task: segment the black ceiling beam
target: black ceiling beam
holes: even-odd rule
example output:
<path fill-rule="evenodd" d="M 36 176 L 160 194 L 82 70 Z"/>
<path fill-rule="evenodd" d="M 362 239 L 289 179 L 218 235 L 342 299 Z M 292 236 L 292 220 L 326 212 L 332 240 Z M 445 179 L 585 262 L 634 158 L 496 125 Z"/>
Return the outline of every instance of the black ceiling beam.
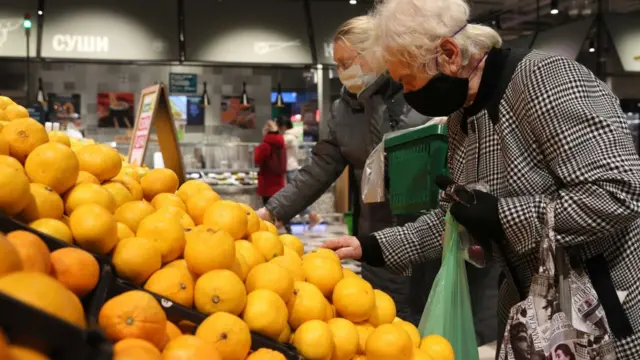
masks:
<path fill-rule="evenodd" d="M 310 46 L 312 61 L 313 64 L 318 64 L 318 56 L 315 38 L 315 33 L 313 27 L 313 20 L 311 11 L 310 6 L 310 0 L 303 0 L 303 5 L 305 16 L 307 28 L 307 32 Z"/>

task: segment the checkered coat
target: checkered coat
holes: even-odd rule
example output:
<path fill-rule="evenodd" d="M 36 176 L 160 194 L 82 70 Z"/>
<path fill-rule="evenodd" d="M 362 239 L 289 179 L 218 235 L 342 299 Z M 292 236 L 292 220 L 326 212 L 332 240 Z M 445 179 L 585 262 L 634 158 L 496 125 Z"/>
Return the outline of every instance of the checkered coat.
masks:
<path fill-rule="evenodd" d="M 528 54 L 518 65 L 499 105 L 499 121 L 494 126 L 485 109 L 468 121 L 468 135 L 461 130 L 462 110 L 448 118 L 449 136 L 448 166 L 455 181 L 461 183 L 483 182 L 490 186 L 492 193 L 499 198 L 499 215 L 506 234 L 506 256 L 493 254 L 502 266 L 508 261 L 522 287 L 528 290 L 532 275 L 537 266 L 537 254 L 545 212 L 543 199 L 549 195 L 557 195 L 555 232 L 560 245 L 578 252 L 583 259 L 603 253 L 608 262 L 616 291 L 629 291 L 623 305 L 636 334 L 616 342 L 618 359 L 636 360 L 640 359 L 640 233 L 640 159 L 634 149 L 628 125 L 613 93 L 588 70 L 574 61 L 533 51 Z M 402 227 L 390 228 L 374 234 L 381 245 L 386 266 L 397 273 L 410 273 L 411 264 L 424 262 L 441 256 L 442 248 L 440 244 L 448 202 L 443 197 L 439 208 L 428 213 L 415 222 Z M 510 272 L 504 267 L 507 277 L 500 287 L 498 315 L 500 321 L 506 322 L 510 308 L 520 300 Z"/>

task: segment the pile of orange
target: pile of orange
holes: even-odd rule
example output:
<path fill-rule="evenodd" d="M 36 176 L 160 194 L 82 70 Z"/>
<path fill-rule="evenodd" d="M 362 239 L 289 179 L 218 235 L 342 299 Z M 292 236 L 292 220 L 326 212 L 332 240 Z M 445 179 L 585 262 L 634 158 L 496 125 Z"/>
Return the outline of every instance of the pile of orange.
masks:
<path fill-rule="evenodd" d="M 116 358 L 158 358 L 161 352 L 165 359 L 198 356 L 228 360 L 284 358 L 279 354 L 263 350 L 249 354 L 251 346 L 250 330 L 276 340 L 292 343 L 306 359 L 367 360 L 424 359 L 453 360 L 454 355 L 449 342 L 438 336 L 422 337 L 414 326 L 397 318 L 393 299 L 341 265 L 336 254 L 330 250 L 318 249 L 305 254 L 303 243 L 292 235 L 279 235 L 274 225 L 260 220 L 250 206 L 222 199 L 207 183 L 191 179 L 180 186 L 177 174 L 167 169 L 149 169 L 130 166 L 111 146 L 73 140 L 60 133 L 47 133 L 42 126 L 14 106 L 5 110 L 0 96 L 0 120 L 7 118 L 0 131 L 0 212 L 30 223 L 33 228 L 96 254 L 111 256 L 117 275 L 147 291 L 134 291 L 114 297 L 105 304 L 100 313 L 100 324 L 109 338 L 116 343 Z M 0 292 L 5 281 L 15 288 L 20 283 L 49 292 L 58 283 L 62 296 L 49 304 L 59 316 L 81 325 L 84 318 L 75 308 L 57 309 L 71 297 L 83 296 L 97 280 L 87 273 L 71 252 L 55 256 L 26 234 L 20 234 L 19 247 L 12 239 L 0 243 L 0 248 L 13 246 L 15 251 L 0 251 Z M 184 334 L 168 321 L 161 307 L 149 292 L 157 294 L 177 304 L 194 309 L 210 317 L 194 331 L 188 328 Z M 54 275 L 59 281 L 19 278 L 25 270 Z"/>

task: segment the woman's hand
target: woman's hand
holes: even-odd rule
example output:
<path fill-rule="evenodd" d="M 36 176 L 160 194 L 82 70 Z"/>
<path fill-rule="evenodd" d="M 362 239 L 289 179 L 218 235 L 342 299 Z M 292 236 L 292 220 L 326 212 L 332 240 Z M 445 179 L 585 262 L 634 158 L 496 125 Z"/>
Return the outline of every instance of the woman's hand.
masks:
<path fill-rule="evenodd" d="M 362 249 L 359 241 L 356 237 L 350 236 L 343 236 L 338 238 L 329 240 L 322 245 L 323 248 L 334 250 L 341 260 L 345 259 L 349 259 L 360 260 L 362 257 Z"/>
<path fill-rule="evenodd" d="M 256 211 L 256 213 L 260 219 L 265 221 L 272 222 L 273 220 L 270 211 L 268 210 L 264 207 L 263 207 Z"/>

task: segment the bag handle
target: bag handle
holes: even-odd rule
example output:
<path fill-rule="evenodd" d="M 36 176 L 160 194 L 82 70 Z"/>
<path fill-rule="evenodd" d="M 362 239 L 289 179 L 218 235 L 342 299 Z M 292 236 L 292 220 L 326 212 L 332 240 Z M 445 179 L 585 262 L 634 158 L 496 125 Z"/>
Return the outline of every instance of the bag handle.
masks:
<path fill-rule="evenodd" d="M 555 220 L 555 199 L 547 199 L 545 208 L 546 214 L 544 224 L 543 237 L 540 249 L 540 272 L 547 270 L 554 279 L 555 285 L 557 290 L 556 295 L 560 309 L 566 316 L 568 321 L 571 322 L 572 310 L 572 301 L 570 281 L 569 277 L 571 268 L 564 248 L 560 246 L 556 246 L 556 235 L 554 230 Z"/>

